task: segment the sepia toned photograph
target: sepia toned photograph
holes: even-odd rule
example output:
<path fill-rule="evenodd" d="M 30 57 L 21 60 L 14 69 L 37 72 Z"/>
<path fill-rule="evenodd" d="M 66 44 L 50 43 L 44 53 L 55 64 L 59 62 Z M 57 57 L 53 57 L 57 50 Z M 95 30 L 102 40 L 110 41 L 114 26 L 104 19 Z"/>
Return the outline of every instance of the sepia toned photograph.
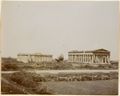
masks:
<path fill-rule="evenodd" d="M 119 1 L 2 1 L 1 14 L 2 19 L 1 58 L 1 94 L 4 95 L 53 95 L 118 95 L 118 77 L 119 71 L 118 42 L 119 20 Z"/>

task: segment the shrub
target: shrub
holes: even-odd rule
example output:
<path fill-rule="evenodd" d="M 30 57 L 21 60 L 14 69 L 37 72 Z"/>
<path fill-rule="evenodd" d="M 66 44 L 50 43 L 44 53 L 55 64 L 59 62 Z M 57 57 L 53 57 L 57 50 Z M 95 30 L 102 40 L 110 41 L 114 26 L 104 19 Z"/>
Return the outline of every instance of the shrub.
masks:
<path fill-rule="evenodd" d="M 2 62 L 2 69 L 3 71 L 12 70 L 17 70 L 18 68 L 19 67 L 15 64 L 11 64 L 7 63 L 9 64 L 3 64 Z"/>
<path fill-rule="evenodd" d="M 37 86 L 36 82 L 34 82 L 32 77 L 29 73 L 23 72 L 17 72 L 12 74 L 10 79 L 18 84 L 23 86 L 26 87 L 32 87 L 30 88 Z"/>
<path fill-rule="evenodd" d="M 52 93 L 48 92 L 47 88 L 45 85 L 44 87 L 42 83 L 35 82 L 35 80 L 34 80 L 32 75 L 35 75 L 30 73 L 29 73 L 21 71 L 22 72 L 18 72 L 14 73 L 10 76 L 8 81 L 11 82 L 13 82 L 13 84 L 17 84 L 15 85 L 24 89 L 29 93 L 34 94 L 32 93 L 37 94 L 50 94 Z M 23 90 L 21 93 L 21 90 L 18 90 L 11 87 L 13 86 L 10 85 L 6 87 L 7 89 L 7 90 L 5 90 L 10 92 L 6 92 L 8 93 L 12 92 L 12 94 L 16 94 L 15 90 L 17 90 L 17 94 L 25 94 Z M 8 91 L 10 90 L 12 91 Z"/>

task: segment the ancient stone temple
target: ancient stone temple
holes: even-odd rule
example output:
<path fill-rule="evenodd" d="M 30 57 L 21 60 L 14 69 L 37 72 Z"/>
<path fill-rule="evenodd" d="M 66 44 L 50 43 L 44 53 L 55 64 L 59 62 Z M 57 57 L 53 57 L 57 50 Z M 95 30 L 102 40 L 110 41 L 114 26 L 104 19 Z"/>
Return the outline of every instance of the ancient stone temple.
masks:
<path fill-rule="evenodd" d="M 71 62 L 85 63 L 94 64 L 92 63 L 97 64 L 110 64 L 110 51 L 103 49 L 96 49 L 98 50 L 86 51 L 78 51 L 76 50 L 68 52 L 68 61 Z"/>
<path fill-rule="evenodd" d="M 25 62 L 23 63 L 28 63 L 32 62 L 36 63 L 43 62 L 51 62 L 52 60 L 52 55 L 44 54 L 39 53 L 31 54 L 21 54 L 21 53 L 17 55 L 17 60 L 20 61 Z"/>

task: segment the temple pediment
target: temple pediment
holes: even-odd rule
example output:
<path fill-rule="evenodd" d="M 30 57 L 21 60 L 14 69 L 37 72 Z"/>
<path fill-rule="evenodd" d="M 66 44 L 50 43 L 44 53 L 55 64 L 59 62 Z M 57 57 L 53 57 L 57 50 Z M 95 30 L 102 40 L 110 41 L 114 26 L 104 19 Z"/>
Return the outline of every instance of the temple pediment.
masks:
<path fill-rule="evenodd" d="M 105 49 L 99 49 L 92 51 L 95 52 L 106 52 L 108 53 L 111 52 Z"/>

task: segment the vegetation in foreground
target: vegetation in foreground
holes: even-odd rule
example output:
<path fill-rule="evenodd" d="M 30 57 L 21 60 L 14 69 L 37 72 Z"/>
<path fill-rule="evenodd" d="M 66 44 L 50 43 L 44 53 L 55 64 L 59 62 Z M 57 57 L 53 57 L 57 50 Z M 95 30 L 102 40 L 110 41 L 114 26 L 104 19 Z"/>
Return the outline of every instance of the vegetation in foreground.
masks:
<path fill-rule="evenodd" d="M 45 86 L 41 83 L 37 84 L 39 83 L 35 81 L 35 80 L 31 75 L 31 74 L 24 72 L 18 72 L 14 73 L 10 75 L 11 74 L 7 75 L 2 75 L 1 84 L 1 88 L 2 94 L 51 94 L 51 92 L 49 92 L 46 86 Z"/>

